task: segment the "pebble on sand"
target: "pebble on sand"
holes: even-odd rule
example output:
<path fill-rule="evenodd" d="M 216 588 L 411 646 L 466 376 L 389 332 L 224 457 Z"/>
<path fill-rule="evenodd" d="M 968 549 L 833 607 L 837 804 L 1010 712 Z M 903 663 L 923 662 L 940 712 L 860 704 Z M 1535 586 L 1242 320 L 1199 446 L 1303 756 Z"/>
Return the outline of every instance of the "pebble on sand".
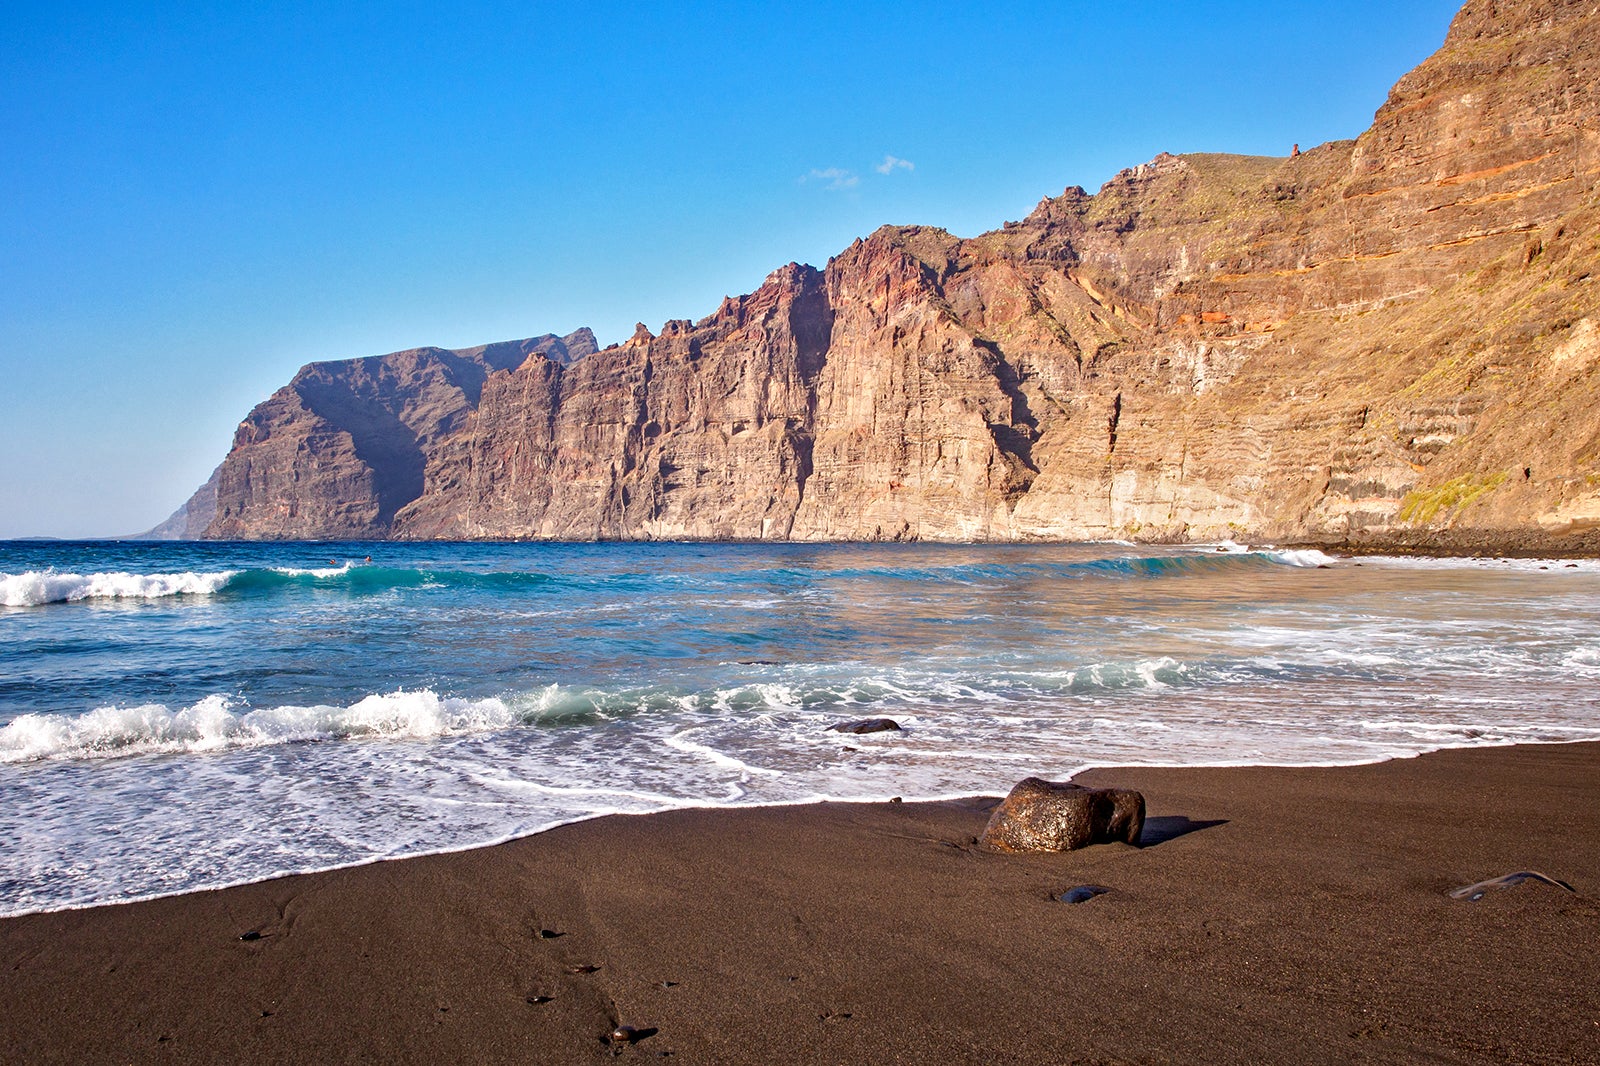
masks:
<path fill-rule="evenodd" d="M 1110 892 L 1110 888 L 1098 885 L 1080 885 L 1069 889 L 1055 897 L 1060 902 L 1074 904 L 1086 902 L 1096 896 Z"/>

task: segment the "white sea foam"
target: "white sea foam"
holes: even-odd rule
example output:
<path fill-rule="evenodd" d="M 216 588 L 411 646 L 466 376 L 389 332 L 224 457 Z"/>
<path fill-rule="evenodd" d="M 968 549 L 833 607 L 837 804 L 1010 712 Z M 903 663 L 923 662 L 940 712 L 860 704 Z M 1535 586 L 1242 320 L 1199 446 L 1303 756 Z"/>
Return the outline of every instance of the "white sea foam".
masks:
<path fill-rule="evenodd" d="M 0 605 L 18 607 L 99 599 L 154 599 L 182 595 L 210 595 L 224 587 L 239 571 L 196 572 L 137 574 L 126 572 L 67 573 L 50 570 L 0 574 Z"/>
<path fill-rule="evenodd" d="M 54 759 L 97 759 L 136 755 L 213 752 L 221 749 L 337 739 L 422 739 L 491 731 L 511 727 L 538 715 L 552 694 L 548 689 L 516 707 L 501 698 L 467 699 L 442 697 L 427 689 L 370 695 L 350 706 L 288 706 L 242 711 L 224 696 L 214 695 L 175 711 L 161 704 L 99 708 L 80 716 L 24 714 L 0 728 L 0 762 L 9 763 Z"/>
<path fill-rule="evenodd" d="M 1569 652 L 1565 657 L 1565 664 L 1586 673 L 1592 673 L 1596 668 L 1600 668 L 1600 648 L 1592 647 L 1580 647 Z"/>
<path fill-rule="evenodd" d="M 1168 657 L 1147 660 L 1109 661 L 1073 671 L 1016 674 L 1006 679 L 929 675 L 859 677 L 842 685 L 831 680 L 767 682 L 697 693 L 653 687 L 623 689 L 571 688 L 553 684 L 524 693 L 480 698 L 442 696 L 430 689 L 371 694 L 347 706 L 324 704 L 248 708 L 229 696 L 213 695 L 176 710 L 160 703 L 102 706 L 82 715 L 22 714 L 0 728 L 0 764 L 45 760 L 92 760 L 145 755 L 205 754 L 222 750 L 320 741 L 426 739 L 489 733 L 577 716 L 595 715 L 607 719 L 636 714 L 662 713 L 677 716 L 809 716 L 830 706 L 882 707 L 904 718 L 918 707 L 1008 703 L 1007 691 L 1029 692 L 1042 699 L 1060 699 L 1087 692 L 1135 689 L 1161 690 L 1192 681 L 1188 665 Z M 685 753 L 699 749 L 681 737 L 666 743 Z"/>
<path fill-rule="evenodd" d="M 325 579 L 340 576 L 348 573 L 357 565 L 351 561 L 346 563 L 329 567 L 315 568 L 272 567 L 272 571 L 288 576 L 308 576 L 320 579 Z"/>
<path fill-rule="evenodd" d="M 1183 681 L 1190 675 L 1187 665 L 1169 657 L 1148 660 L 1114 661 L 1092 664 L 1070 671 L 1041 674 L 1040 678 L 1056 681 L 1046 691 L 1059 688 L 1069 692 L 1081 692 L 1103 689 L 1108 691 L 1130 689 L 1164 689 Z"/>
<path fill-rule="evenodd" d="M 1190 551 L 1231 555 L 1253 555 L 1287 565 L 1305 568 L 1332 566 L 1342 560 L 1317 549 L 1280 549 L 1270 545 L 1253 546 L 1230 540 L 1195 544 L 1189 546 Z"/>
<path fill-rule="evenodd" d="M 783 776 L 783 771 L 750 764 L 738 758 L 689 738 L 701 731 L 696 729 L 687 729 L 665 738 L 665 746 L 681 752 L 698 756 L 705 759 L 718 767 L 735 771 L 743 775 L 761 775 L 779 777 Z"/>
<path fill-rule="evenodd" d="M 1526 572 L 1539 571 L 1594 574 L 1600 571 L 1600 559 L 1538 558 L 1405 556 L 1390 556 L 1376 555 L 1363 558 L 1360 562 L 1399 569 L 1424 570 L 1441 570 L 1466 569 Z"/>
<path fill-rule="evenodd" d="M 1316 549 L 1285 549 L 1266 552 L 1267 557 L 1275 561 L 1289 565 L 1304 568 L 1313 568 L 1331 566 L 1340 561 L 1336 558 Z"/>
<path fill-rule="evenodd" d="M 724 711 L 750 707 L 765 707 L 791 711 L 798 711 L 803 701 L 801 694 L 791 685 L 772 683 L 760 683 L 741 687 L 719 690 L 713 695 L 712 706 L 715 710 Z"/>
<path fill-rule="evenodd" d="M 1600 727 L 1590 727 L 1568 722 L 1530 723 L 1439 721 L 1416 719 L 1362 720 L 1358 727 L 1372 733 L 1398 736 L 1429 749 L 1481 745 L 1501 745 L 1585 739 L 1600 736 Z"/>
<path fill-rule="evenodd" d="M 1139 663 L 1135 668 L 1134 673 L 1144 687 L 1156 689 L 1169 687 L 1157 674 L 1164 669 L 1170 671 L 1177 667 L 1177 663 L 1170 659 L 1164 659 Z"/>

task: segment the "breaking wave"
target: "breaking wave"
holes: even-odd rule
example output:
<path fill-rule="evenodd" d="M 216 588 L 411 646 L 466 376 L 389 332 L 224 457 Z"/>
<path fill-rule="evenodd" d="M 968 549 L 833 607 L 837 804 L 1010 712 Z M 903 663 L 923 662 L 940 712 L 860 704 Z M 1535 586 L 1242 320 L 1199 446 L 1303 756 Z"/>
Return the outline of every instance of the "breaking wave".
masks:
<path fill-rule="evenodd" d="M 221 593 L 260 594 L 288 588 L 337 587 L 356 592 L 379 592 L 393 589 L 442 587 L 465 588 L 523 588 L 548 582 L 548 576 L 534 572 L 469 573 L 347 564 L 321 568 L 284 567 L 211 571 L 141 574 L 120 571 L 83 574 L 48 570 L 0 575 L 0 606 L 25 607 L 95 600 L 151 600 L 185 596 L 204 597 Z"/>
<path fill-rule="evenodd" d="M 253 709 L 228 696 L 212 695 L 176 710 L 160 703 L 100 707 L 81 715 L 26 713 L 0 727 L 0 764 L 56 760 L 91 760 L 146 755 L 204 753 L 239 748 L 345 740 L 411 740 L 473 735 L 530 726 L 583 726 L 655 713 L 671 719 L 686 714 L 722 718 L 746 714 L 815 715 L 837 712 L 866 713 L 874 709 L 903 714 L 927 707 L 972 704 L 999 706 L 1018 697 L 1046 701 L 1089 694 L 1172 687 L 1229 680 L 1222 672 L 1162 658 L 1090 665 L 1076 670 L 986 676 L 869 674 L 848 678 L 809 677 L 691 690 L 665 685 L 605 688 L 551 684 L 528 692 L 478 698 L 442 696 L 429 688 L 369 695 L 350 705 L 283 706 Z"/>
<path fill-rule="evenodd" d="M 220 594 L 259 595 L 292 588 L 336 588 L 359 594 L 405 589 L 438 588 L 517 591 L 550 583 L 587 584 L 584 580 L 560 579 L 536 571 L 453 571 L 347 564 L 318 568 L 283 567 L 142 574 L 120 571 L 81 574 L 48 570 L 0 575 L 0 606 L 25 607 L 98 600 L 152 600 L 176 597 L 206 597 Z M 1327 566 L 1337 560 L 1314 549 L 1112 557 L 1079 562 L 1006 565 L 959 564 L 947 567 L 875 568 L 839 571 L 836 576 L 868 576 L 910 581 L 938 580 L 964 582 L 1052 577 L 1065 579 L 1174 577 L 1269 564 L 1305 567 Z M 671 581 L 675 575 L 626 574 L 600 579 L 611 587 L 650 581 L 651 577 Z"/>
<path fill-rule="evenodd" d="M 1265 552 L 1266 557 L 1273 561 L 1300 568 L 1315 568 L 1331 566 L 1340 560 L 1317 549 L 1289 549 Z"/>
<path fill-rule="evenodd" d="M 0 762 L 23 762 L 44 759 L 82 759 L 208 751 L 299 742 L 361 738 L 425 739 L 505 728 L 538 716 L 538 700 L 530 707 L 518 707 L 500 698 L 464 699 L 441 697 L 430 690 L 369 696 L 350 706 L 291 706 L 243 711 L 224 696 L 211 696 L 177 712 L 157 703 L 131 707 L 102 707 L 80 716 L 24 714 L 0 728 Z"/>
<path fill-rule="evenodd" d="M 239 572 L 233 571 L 138 574 L 126 572 L 105 572 L 86 574 L 66 573 L 47 570 L 0 575 L 0 605 L 17 607 L 100 599 L 153 599 L 184 595 L 211 595 L 226 586 Z"/>

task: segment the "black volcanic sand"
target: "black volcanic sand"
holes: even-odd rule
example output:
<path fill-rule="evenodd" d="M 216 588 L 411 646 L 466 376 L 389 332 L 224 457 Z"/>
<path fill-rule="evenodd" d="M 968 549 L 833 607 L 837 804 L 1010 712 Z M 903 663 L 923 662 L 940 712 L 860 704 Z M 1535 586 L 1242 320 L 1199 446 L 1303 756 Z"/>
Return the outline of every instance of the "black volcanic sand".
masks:
<path fill-rule="evenodd" d="M 1331 769 L 1096 770 L 1082 781 L 1144 790 L 1151 814 L 1145 846 L 1105 845 L 1070 854 L 1009 857 L 973 848 L 993 802 L 833 804 L 603 818 L 497 847 L 356 868 L 156 901 L 0 921 L 0 1058 L 7 1062 L 572 1062 L 645 1059 L 695 1063 L 1600 1062 L 1600 744 L 1453 751 L 1373 766 Z M 1572 885 L 1574 893 L 1533 879 L 1465 903 L 1449 890 L 1529 868 Z M 1080 884 L 1112 889 L 1076 905 L 1053 898 Z M 618 1024 L 635 1028 L 634 1043 L 604 1042 Z"/>

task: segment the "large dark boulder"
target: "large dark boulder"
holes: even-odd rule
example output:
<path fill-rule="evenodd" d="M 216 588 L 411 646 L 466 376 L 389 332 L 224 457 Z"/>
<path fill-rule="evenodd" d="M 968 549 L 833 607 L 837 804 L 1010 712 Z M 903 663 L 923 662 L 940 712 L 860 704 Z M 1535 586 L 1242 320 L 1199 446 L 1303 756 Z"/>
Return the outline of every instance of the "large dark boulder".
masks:
<path fill-rule="evenodd" d="M 1145 819 L 1145 803 L 1141 792 L 1123 789 L 1091 789 L 1071 783 L 1055 783 L 1031 776 L 1017 784 L 992 814 L 979 843 L 991 849 L 1004 852 L 1069 851 L 1099 843 L 1120 842 L 1138 844 Z"/>

